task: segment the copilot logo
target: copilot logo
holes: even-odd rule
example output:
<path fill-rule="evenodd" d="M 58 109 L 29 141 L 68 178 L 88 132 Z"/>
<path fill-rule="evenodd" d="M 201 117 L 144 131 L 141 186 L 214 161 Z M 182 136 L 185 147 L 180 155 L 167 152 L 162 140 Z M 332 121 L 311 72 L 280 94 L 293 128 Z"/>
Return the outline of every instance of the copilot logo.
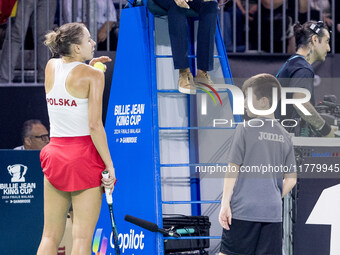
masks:
<path fill-rule="evenodd" d="M 128 250 L 141 251 L 143 250 L 145 245 L 144 240 L 145 236 L 143 232 L 144 231 L 137 232 L 136 233 L 134 229 L 130 229 L 129 233 L 119 233 L 118 237 L 120 250 L 123 253 Z M 114 248 L 113 238 L 112 231 L 109 238 L 107 238 L 104 233 L 103 235 L 103 230 L 102 228 L 98 228 L 95 233 L 93 241 L 92 250 L 95 255 L 105 255 L 109 244 L 111 248 Z"/>
<path fill-rule="evenodd" d="M 93 251 L 95 255 L 105 255 L 106 253 L 108 241 L 108 238 L 104 235 L 101 241 L 101 245 L 100 242 L 100 241 L 102 234 L 103 229 L 97 229 L 95 234 L 93 242 L 92 251 Z M 99 248 L 100 246 L 100 250 L 99 252 Z"/>

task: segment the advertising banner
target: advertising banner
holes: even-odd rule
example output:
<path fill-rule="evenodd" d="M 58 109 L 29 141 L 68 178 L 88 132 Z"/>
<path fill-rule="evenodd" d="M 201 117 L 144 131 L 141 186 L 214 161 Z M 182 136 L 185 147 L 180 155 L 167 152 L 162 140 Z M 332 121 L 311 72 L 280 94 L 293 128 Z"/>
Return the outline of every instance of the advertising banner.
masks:
<path fill-rule="evenodd" d="M 129 223 L 124 220 L 126 214 L 157 223 L 156 182 L 154 156 L 154 136 L 152 114 L 152 109 L 150 59 L 146 13 L 145 7 L 131 8 L 122 10 L 118 49 L 115 61 L 115 66 L 105 127 L 111 154 L 116 172 L 117 182 L 113 195 L 113 209 L 116 222 L 121 253 L 134 255 L 151 254 L 158 254 L 156 234 Z M 94 254 L 115 254 L 108 206 L 104 197 L 100 217 L 95 232 L 92 250 Z"/>
<path fill-rule="evenodd" d="M 1 237 L 0 246 L 1 254 L 36 254 L 37 249 L 41 238 L 43 227 L 43 174 L 40 164 L 39 155 L 40 151 L 27 151 L 5 150 L 0 150 L 0 225 Z"/>

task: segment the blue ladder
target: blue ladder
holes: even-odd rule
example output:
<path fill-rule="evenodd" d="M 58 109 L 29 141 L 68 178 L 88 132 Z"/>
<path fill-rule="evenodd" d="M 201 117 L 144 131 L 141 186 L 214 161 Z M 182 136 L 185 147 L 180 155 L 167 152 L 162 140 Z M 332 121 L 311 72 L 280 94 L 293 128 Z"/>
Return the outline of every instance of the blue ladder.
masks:
<path fill-rule="evenodd" d="M 188 130 L 189 134 L 189 142 L 190 140 L 190 131 L 195 131 L 205 129 L 229 129 L 231 128 L 207 127 L 197 127 L 194 118 L 188 117 L 190 125 L 186 127 L 159 127 L 158 104 L 158 94 L 162 93 L 173 94 L 181 93 L 175 89 L 158 89 L 157 84 L 157 70 L 156 63 L 157 59 L 166 58 L 172 58 L 172 55 L 156 55 L 155 42 L 155 16 L 148 10 L 149 24 L 149 38 L 151 57 L 150 55 L 152 85 L 153 117 L 153 130 L 155 131 L 154 142 L 154 161 L 157 179 L 156 184 L 157 196 L 157 222 L 161 225 L 163 221 L 162 212 L 162 205 L 167 204 L 177 205 L 180 204 L 190 204 L 192 208 L 192 215 L 201 215 L 201 204 L 216 204 L 220 203 L 220 200 L 208 200 L 202 201 L 200 197 L 200 178 L 190 178 L 191 194 L 191 201 L 163 201 L 161 198 L 161 167 L 191 167 L 191 173 L 192 171 L 192 167 L 199 166 L 210 165 L 212 164 L 200 163 L 190 163 L 191 162 L 198 162 L 197 150 L 194 143 L 190 142 L 189 151 L 189 163 L 171 164 L 160 164 L 159 135 L 160 131 L 169 130 Z M 218 20 L 215 41 L 218 54 L 213 57 L 220 61 L 225 83 L 232 83 L 232 77 L 223 40 L 221 33 L 219 21 Z M 170 237 L 163 237 L 163 235 L 157 235 L 157 247 L 163 247 L 164 240 L 179 239 L 220 239 L 222 236 L 210 236 L 182 237 L 178 238 Z M 196 57 L 194 54 L 194 49 L 193 22 L 190 22 L 191 30 L 191 44 L 189 58 L 191 59 L 190 66 L 193 74 L 195 74 L 195 67 L 194 60 Z M 188 109 L 190 109 L 190 105 L 196 106 L 194 96 L 188 96 Z M 241 116 L 234 115 L 234 120 L 238 122 L 242 121 Z M 227 90 L 230 104 L 232 105 L 232 95 Z M 160 250 L 160 254 L 164 254 L 164 250 Z"/>

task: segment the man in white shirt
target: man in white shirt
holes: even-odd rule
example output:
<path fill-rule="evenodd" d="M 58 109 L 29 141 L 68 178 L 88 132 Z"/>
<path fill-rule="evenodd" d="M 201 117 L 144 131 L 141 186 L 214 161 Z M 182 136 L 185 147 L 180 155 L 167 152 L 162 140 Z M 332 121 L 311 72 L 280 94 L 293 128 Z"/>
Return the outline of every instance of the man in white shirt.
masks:
<path fill-rule="evenodd" d="M 33 120 L 28 120 L 24 122 L 22 130 L 22 137 L 23 145 L 14 148 L 14 150 L 40 150 L 46 145 L 49 143 L 49 136 L 48 132 L 46 128 L 41 122 L 42 121 L 38 120 L 32 119 Z"/>
<path fill-rule="evenodd" d="M 117 18 L 117 12 L 113 3 L 112 0 L 107 1 L 105 0 L 96 1 L 96 10 L 97 34 L 97 50 L 108 50 L 106 46 L 107 46 L 107 26 L 109 27 L 110 45 L 110 50 L 116 50 L 118 33 Z M 72 1 L 63 1 L 63 23 L 67 23 L 72 22 Z M 82 6 L 82 0 L 77 0 L 77 16 L 75 22 L 81 22 L 85 23 L 87 21 L 82 19 L 82 8 L 87 8 Z"/>

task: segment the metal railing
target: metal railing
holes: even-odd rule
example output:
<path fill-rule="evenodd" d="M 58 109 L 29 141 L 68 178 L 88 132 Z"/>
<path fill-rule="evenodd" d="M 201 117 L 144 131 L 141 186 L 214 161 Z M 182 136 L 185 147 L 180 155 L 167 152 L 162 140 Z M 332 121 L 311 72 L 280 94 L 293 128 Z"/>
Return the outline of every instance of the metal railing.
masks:
<path fill-rule="evenodd" d="M 326 5 L 322 4 L 325 1 L 317 0 L 228 0 L 219 0 L 220 10 L 221 29 L 228 52 L 265 53 L 292 54 L 295 50 L 292 29 L 294 24 L 298 21 L 301 23 L 311 20 L 326 20 L 331 23 L 330 28 L 333 34 L 339 33 L 336 28 L 338 20 L 335 20 L 335 0 L 326 1 Z M 331 53 L 335 54 L 335 36 L 331 36 Z"/>
<path fill-rule="evenodd" d="M 112 50 L 112 38 L 116 38 L 110 34 L 117 31 L 121 9 L 126 0 L 96 0 L 98 1 L 87 0 L 18 0 L 16 14 L 14 18 L 9 18 L 6 25 L 2 25 L 0 29 L 6 29 L 6 36 L 0 38 L 3 42 L 0 58 L 0 86 L 22 86 L 23 84 L 31 86 L 42 86 L 44 79 L 44 68 L 50 56 L 48 49 L 43 45 L 44 35 L 47 31 L 60 26 L 65 23 L 72 22 L 83 22 L 88 28 L 92 37 L 96 42 L 97 38 L 98 30 L 106 25 L 106 43 L 103 43 L 101 50 Z"/>
<path fill-rule="evenodd" d="M 19 86 L 23 84 L 31 86 L 42 86 L 44 78 L 44 67 L 50 55 L 46 47 L 42 45 L 43 34 L 54 27 L 73 21 L 82 22 L 86 24 L 93 38 L 97 39 L 99 24 L 106 24 L 106 46 L 101 45 L 104 50 L 112 50 L 112 39 L 110 35 L 113 29 L 118 27 L 121 10 L 128 0 L 99 0 L 95 1 L 85 0 L 18 0 L 18 6 L 16 18 L 9 18 L 7 24 L 6 38 L 0 38 L 4 40 L 0 61 L 0 86 Z M 335 53 L 337 26 L 335 18 L 336 11 L 335 0 L 329 0 L 329 6 L 314 4 L 321 1 L 311 0 L 218 0 L 220 8 L 220 19 L 221 29 L 227 51 L 232 53 L 279 54 L 293 54 L 295 50 L 294 41 L 292 37 L 292 26 L 298 21 L 303 22 L 310 19 L 319 20 L 327 18 L 332 22 L 330 28 L 333 32 L 331 39 L 331 54 Z M 27 29 L 29 21 L 31 25 L 33 41 L 27 39 Z M 48 28 L 41 32 L 41 24 L 48 24 Z M 24 47 L 31 46 L 29 51 Z M 241 13 L 251 13 L 246 15 Z M 22 18 L 27 16 L 31 18 Z"/>

